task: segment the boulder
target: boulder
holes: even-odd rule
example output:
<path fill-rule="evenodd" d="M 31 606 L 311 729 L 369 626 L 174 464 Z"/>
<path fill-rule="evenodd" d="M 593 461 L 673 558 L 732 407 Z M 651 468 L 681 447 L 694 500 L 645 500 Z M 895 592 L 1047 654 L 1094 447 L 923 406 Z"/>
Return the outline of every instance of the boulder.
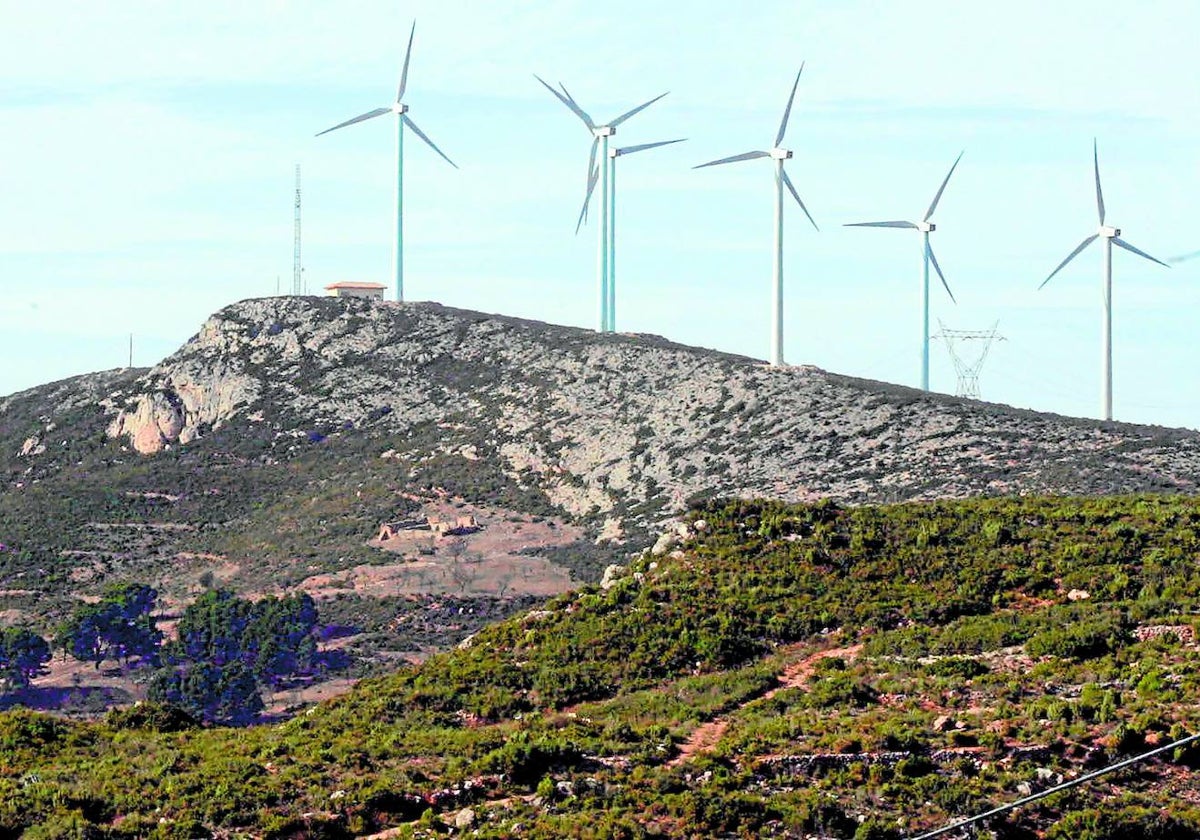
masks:
<path fill-rule="evenodd" d="M 651 550 L 651 555 L 660 556 L 667 553 L 674 548 L 678 543 L 678 539 L 675 533 L 669 531 L 662 534 L 657 540 Z"/>
<path fill-rule="evenodd" d="M 601 590 L 607 590 L 613 587 L 620 578 L 624 577 L 626 572 L 628 571 L 627 567 L 619 564 L 610 564 L 605 569 L 600 584 Z"/>
<path fill-rule="evenodd" d="M 25 440 L 19 453 L 19 457 L 28 457 L 43 454 L 46 450 L 46 446 L 40 442 L 39 438 L 35 436 Z"/>

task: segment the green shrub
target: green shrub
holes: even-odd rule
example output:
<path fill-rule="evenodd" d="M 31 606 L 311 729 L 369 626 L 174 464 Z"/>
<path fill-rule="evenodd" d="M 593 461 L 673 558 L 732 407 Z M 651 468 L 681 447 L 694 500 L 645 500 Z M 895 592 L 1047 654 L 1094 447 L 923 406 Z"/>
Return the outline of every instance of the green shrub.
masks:
<path fill-rule="evenodd" d="M 988 673 L 989 669 L 984 663 L 976 659 L 964 657 L 947 657 L 936 661 L 928 665 L 926 669 L 931 675 L 944 678 L 971 679 Z"/>
<path fill-rule="evenodd" d="M 1110 619 L 1069 624 L 1063 627 L 1056 627 L 1039 633 L 1026 643 L 1026 651 L 1031 657 L 1052 656 L 1064 659 L 1085 660 L 1108 654 L 1128 640 L 1128 632 L 1118 623 Z"/>
<path fill-rule="evenodd" d="M 1176 816 L 1166 812 L 1139 807 L 1120 808 L 1094 808 L 1067 814 L 1050 828 L 1046 835 L 1047 840 L 1135 840 L 1194 840 L 1200 833 L 1200 824 L 1193 818 Z"/>

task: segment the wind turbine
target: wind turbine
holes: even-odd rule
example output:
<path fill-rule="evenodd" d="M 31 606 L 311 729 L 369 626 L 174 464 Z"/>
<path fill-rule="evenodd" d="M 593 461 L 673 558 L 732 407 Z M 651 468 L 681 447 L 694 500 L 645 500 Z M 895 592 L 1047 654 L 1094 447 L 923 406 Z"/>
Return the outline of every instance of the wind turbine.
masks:
<path fill-rule="evenodd" d="M 751 151 L 699 165 L 695 169 L 761 158 L 772 158 L 775 164 L 775 187 L 774 266 L 773 274 L 772 307 L 771 364 L 783 365 L 783 211 L 784 204 L 783 191 L 785 186 L 813 225 L 814 229 L 819 229 L 784 169 L 784 161 L 793 157 L 793 152 L 780 147 L 785 135 L 799 80 L 804 68 L 802 63 L 793 86 L 772 148 L 768 151 Z"/>
<path fill-rule="evenodd" d="M 377 108 L 336 125 L 317 134 L 317 137 L 345 127 L 390 113 L 396 116 L 395 152 L 396 168 L 395 197 L 395 239 L 393 245 L 393 260 L 396 301 L 403 301 L 403 152 L 404 130 L 406 126 L 454 168 L 458 168 L 415 123 L 408 115 L 408 106 L 403 102 L 415 33 L 414 21 L 409 40 L 395 102 L 389 106 Z"/>
<path fill-rule="evenodd" d="M 930 234 L 937 229 L 931 219 L 949 181 L 962 157 L 961 151 L 934 197 L 921 222 L 901 221 L 892 221 L 853 223 L 844 226 L 858 227 L 897 228 L 919 230 L 922 234 L 922 342 L 921 365 L 921 390 L 929 391 L 929 358 L 930 336 L 929 313 L 929 270 L 932 263 L 948 295 L 956 303 L 954 296 L 938 263 L 930 244 Z"/>
<path fill-rule="evenodd" d="M 609 248 L 607 264 L 608 271 L 606 304 L 607 308 L 607 325 L 609 331 L 616 331 L 616 187 L 617 159 L 623 156 L 682 142 L 687 138 L 665 141 L 661 141 L 611 149 L 609 153 Z M 585 202 L 585 211 L 591 192 L 590 188 Z M 589 177 L 589 185 L 594 187 L 594 180 Z"/>
<path fill-rule="evenodd" d="M 613 218 L 610 206 L 610 179 L 616 170 L 607 164 L 610 157 L 610 138 L 615 135 L 617 127 L 627 120 L 667 95 L 664 93 L 632 109 L 603 125 L 597 125 L 589 114 L 580 107 L 562 84 L 560 92 L 534 73 L 535 78 L 582 121 L 593 138 L 586 176 L 586 196 L 576 229 L 577 233 L 586 217 L 591 196 L 598 180 L 601 188 L 601 218 L 599 228 L 598 267 L 598 328 L 600 332 L 610 331 L 609 313 L 610 303 L 609 278 L 609 260 L 611 249 L 609 229 Z M 599 166 L 597 160 L 598 154 L 604 164 Z"/>
<path fill-rule="evenodd" d="M 1105 242 L 1104 265 L 1102 279 L 1102 296 L 1103 308 L 1102 321 L 1103 333 L 1102 356 L 1102 392 L 1101 399 L 1102 419 L 1112 420 L 1112 248 L 1114 244 L 1130 252 L 1168 268 L 1167 264 L 1133 246 L 1120 238 L 1121 230 L 1105 224 L 1106 215 L 1098 164 L 1098 146 L 1094 139 L 1094 165 L 1096 194 L 1099 222 L 1098 232 L 1084 239 L 1039 286 L 1039 291 L 1070 262 L 1098 238 L 1103 238 Z"/>

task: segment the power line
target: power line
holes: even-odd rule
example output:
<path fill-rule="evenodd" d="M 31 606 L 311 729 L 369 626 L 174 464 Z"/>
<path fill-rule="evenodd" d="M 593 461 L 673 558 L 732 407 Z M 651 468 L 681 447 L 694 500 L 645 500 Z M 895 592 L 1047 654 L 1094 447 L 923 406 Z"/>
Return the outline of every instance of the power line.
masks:
<path fill-rule="evenodd" d="M 1182 747 L 1200 740 L 1200 734 L 1194 734 L 1166 745 L 1087 774 L 983 813 L 911 838 L 911 840 L 930 840 L 996 816 L 1006 813 L 1024 805 L 1034 802 L 1124 768 L 1134 765 L 1159 754 Z"/>
<path fill-rule="evenodd" d="M 994 342 L 1007 340 L 997 334 L 998 321 L 990 330 L 978 331 L 950 330 L 939 320 L 940 332 L 932 338 L 944 340 L 958 376 L 957 396 L 980 400 L 979 374 Z M 974 352 L 970 353 L 966 352 L 968 347 L 974 347 Z"/>

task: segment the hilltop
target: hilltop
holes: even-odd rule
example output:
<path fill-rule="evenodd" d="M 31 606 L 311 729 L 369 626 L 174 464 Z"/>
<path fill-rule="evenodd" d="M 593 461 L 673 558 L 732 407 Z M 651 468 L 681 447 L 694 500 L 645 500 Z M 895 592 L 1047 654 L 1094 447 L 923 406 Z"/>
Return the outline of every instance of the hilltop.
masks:
<path fill-rule="evenodd" d="M 672 343 L 653 336 L 609 334 L 441 307 L 326 298 L 275 298 L 240 302 L 213 315 L 190 341 L 154 368 L 81 376 L 0 399 L 0 616 L 46 630 L 76 602 L 115 580 L 157 585 L 171 611 L 211 585 L 251 594 L 306 588 L 321 600 L 323 617 L 349 635 L 351 652 L 375 670 L 422 657 L 552 593 L 599 580 L 604 569 L 653 543 L 661 523 L 701 497 L 731 496 L 860 503 L 1034 493 L 1087 495 L 1138 492 L 1194 492 L 1200 482 L 1200 436 L 1194 432 L 1063 418 L 841 376 L 809 367 L 772 368 L 752 359 Z M 384 521 L 471 513 L 484 524 L 479 534 L 409 552 L 383 551 L 372 541 Z"/>
<path fill-rule="evenodd" d="M 278 726 L 239 730 L 201 729 L 168 709 L 146 706 L 111 713 L 97 723 L 70 723 L 26 712 L 0 713 L 0 836 L 200 837 L 241 835 L 263 837 L 691 837 L 894 838 L 1006 803 L 1196 729 L 1198 576 L 1200 505 L 1194 500 L 1136 497 L 1113 499 L 1009 499 L 851 507 L 715 500 L 685 516 L 681 549 L 660 558 L 644 557 L 605 587 L 587 587 L 482 631 L 452 651 L 391 677 L 360 682 L 351 693 Z M 1176 752 L 1025 808 L 986 827 L 992 837 L 1085 840 L 1196 837 L 1200 827 L 1195 748 Z"/>

